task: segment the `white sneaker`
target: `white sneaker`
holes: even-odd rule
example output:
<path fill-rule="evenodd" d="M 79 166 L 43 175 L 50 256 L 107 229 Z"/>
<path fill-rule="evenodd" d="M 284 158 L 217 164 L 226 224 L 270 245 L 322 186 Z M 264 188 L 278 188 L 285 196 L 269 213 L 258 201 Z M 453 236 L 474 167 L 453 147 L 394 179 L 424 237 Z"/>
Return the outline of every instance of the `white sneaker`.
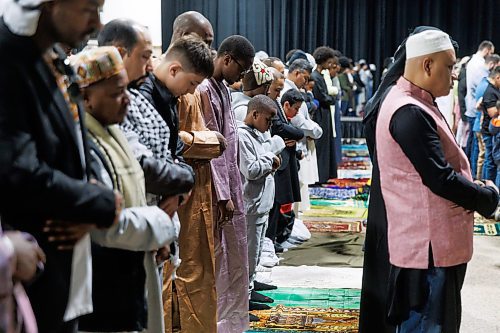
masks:
<path fill-rule="evenodd" d="M 272 270 L 272 268 L 268 267 L 264 267 L 263 265 L 259 264 L 258 266 L 257 264 L 256 271 L 257 273 L 262 272 L 271 272 Z"/>
<path fill-rule="evenodd" d="M 296 247 L 297 247 L 297 245 L 292 243 L 287 240 L 279 244 L 284 250 L 285 253 L 288 249 L 290 249 Z"/>
<path fill-rule="evenodd" d="M 264 253 L 264 251 L 261 255 L 259 263 L 259 265 L 261 265 L 265 267 L 271 268 L 277 265 L 278 265 L 279 261 L 279 257 L 278 259 L 274 254 L 274 258 L 270 253 Z"/>

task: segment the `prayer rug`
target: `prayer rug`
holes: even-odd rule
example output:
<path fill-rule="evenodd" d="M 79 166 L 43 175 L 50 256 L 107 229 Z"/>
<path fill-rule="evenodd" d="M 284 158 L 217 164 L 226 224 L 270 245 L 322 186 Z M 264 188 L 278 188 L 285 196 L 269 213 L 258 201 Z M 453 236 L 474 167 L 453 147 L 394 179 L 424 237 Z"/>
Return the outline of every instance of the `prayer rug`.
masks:
<path fill-rule="evenodd" d="M 309 288 L 300 288 L 282 287 L 275 290 L 263 291 L 261 293 L 275 300 L 274 305 L 280 305 L 290 307 L 330 308 L 345 309 L 359 309 L 360 305 L 360 289 L 331 289 Z"/>
<path fill-rule="evenodd" d="M 477 235 L 496 236 L 500 236 L 500 223 L 496 222 L 491 222 L 493 223 L 482 223 L 474 224 L 474 234 Z"/>
<path fill-rule="evenodd" d="M 271 332 L 320 332 L 343 333 L 350 333 L 358 332 L 359 310 L 355 310 L 328 308 L 318 308 L 288 307 L 280 305 L 270 310 L 258 311 L 251 312 L 260 318 L 260 321 L 251 323 L 251 327 L 259 330 L 266 329 Z"/>
<path fill-rule="evenodd" d="M 311 233 L 319 232 L 322 233 L 346 233 L 344 232 L 358 233 L 362 231 L 363 221 L 333 221 L 329 220 L 325 221 L 317 220 L 304 220 L 303 222 Z"/>
<path fill-rule="evenodd" d="M 319 207 L 311 206 L 312 209 L 306 210 L 303 214 L 303 216 L 308 217 L 329 217 L 333 218 L 338 217 L 358 219 L 367 219 L 368 210 L 367 208 L 347 207 L 335 207 L 333 206 L 326 209 L 323 207 Z"/>
<path fill-rule="evenodd" d="M 349 199 L 345 200 L 333 199 L 321 199 L 311 198 L 310 202 L 311 206 L 320 207 L 330 207 L 335 206 L 350 207 L 367 208 L 367 201 L 363 200 Z"/>
<path fill-rule="evenodd" d="M 500 222 L 496 221 L 493 219 L 488 219 L 483 217 L 477 213 L 475 213 L 474 216 L 474 234 L 477 235 L 496 236 L 500 236 Z"/>

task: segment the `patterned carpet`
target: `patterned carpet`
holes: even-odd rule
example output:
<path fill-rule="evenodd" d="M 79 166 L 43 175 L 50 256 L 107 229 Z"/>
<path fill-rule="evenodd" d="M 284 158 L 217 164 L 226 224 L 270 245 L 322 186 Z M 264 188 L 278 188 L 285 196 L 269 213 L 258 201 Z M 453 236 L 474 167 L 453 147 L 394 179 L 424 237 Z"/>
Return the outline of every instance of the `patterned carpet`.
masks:
<path fill-rule="evenodd" d="M 343 332 L 348 333 L 357 332 L 358 328 L 359 308 L 360 291 L 356 289 L 325 289 L 303 288 L 280 288 L 274 291 L 262 292 L 275 300 L 274 307 L 270 310 L 258 311 L 251 312 L 260 318 L 260 322 L 252 323 L 252 328 L 249 332 L 330 332 L 334 333 Z"/>

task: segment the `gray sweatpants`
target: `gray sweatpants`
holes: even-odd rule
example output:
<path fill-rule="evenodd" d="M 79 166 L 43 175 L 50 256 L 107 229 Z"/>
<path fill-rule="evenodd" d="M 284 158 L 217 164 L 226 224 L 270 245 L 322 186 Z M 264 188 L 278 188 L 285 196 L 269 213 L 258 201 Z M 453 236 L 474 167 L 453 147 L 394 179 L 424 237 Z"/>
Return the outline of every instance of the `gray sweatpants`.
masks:
<path fill-rule="evenodd" d="M 256 273 L 256 268 L 259 263 L 265 236 L 268 224 L 269 213 L 259 215 L 246 215 L 247 229 L 248 259 L 249 269 L 249 293 L 253 290 Z"/>

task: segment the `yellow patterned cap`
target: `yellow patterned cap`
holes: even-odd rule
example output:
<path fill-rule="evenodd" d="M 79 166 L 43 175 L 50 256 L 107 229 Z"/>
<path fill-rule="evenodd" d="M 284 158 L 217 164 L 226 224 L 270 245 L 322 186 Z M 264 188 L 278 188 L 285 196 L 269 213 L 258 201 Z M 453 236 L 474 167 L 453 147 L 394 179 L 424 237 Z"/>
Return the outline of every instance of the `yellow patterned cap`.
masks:
<path fill-rule="evenodd" d="M 80 87 L 84 88 L 103 80 L 108 79 L 113 76 L 119 74 L 124 68 L 123 60 L 117 48 L 110 46 L 104 46 L 83 51 L 71 57 L 70 61 L 75 71 Z"/>

